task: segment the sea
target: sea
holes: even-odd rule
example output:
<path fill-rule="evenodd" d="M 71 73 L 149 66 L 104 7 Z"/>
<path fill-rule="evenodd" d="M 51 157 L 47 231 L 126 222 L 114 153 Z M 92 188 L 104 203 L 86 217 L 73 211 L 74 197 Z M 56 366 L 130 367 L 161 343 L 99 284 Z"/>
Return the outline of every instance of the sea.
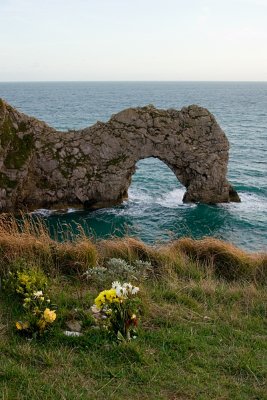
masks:
<path fill-rule="evenodd" d="M 102 238 L 127 235 L 139 238 L 149 244 L 160 244 L 183 237 L 201 238 L 211 236 L 228 241 L 245 250 L 259 252 L 267 250 L 267 82 L 24 82 L 17 83 L 0 83 L 0 96 L 20 111 L 44 121 L 58 130 L 64 131 L 88 127 L 99 121 L 108 121 L 111 115 L 129 107 L 136 107 L 150 104 L 163 109 L 173 108 L 177 109 L 193 104 L 208 108 L 212 112 L 229 139 L 230 145 L 230 156 L 228 170 L 228 179 L 240 195 L 241 203 L 234 203 L 213 205 L 195 204 L 183 204 L 182 199 L 185 190 L 170 169 L 158 159 L 150 158 L 139 161 L 129 189 L 129 198 L 119 206 L 91 211 L 70 209 L 62 211 L 37 210 L 33 215 L 42 218 L 49 228 L 52 237 L 62 241 L 71 232 L 70 237 L 75 237 L 82 229 L 89 237 Z"/>

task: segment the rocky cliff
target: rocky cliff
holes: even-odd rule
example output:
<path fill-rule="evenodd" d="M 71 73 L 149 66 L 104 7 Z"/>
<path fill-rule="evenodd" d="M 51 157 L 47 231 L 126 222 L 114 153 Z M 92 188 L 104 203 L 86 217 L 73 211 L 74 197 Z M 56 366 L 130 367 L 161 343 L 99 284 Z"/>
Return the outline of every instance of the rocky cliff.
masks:
<path fill-rule="evenodd" d="M 226 136 L 217 123 L 214 117 L 208 110 L 194 105 L 178 110 L 160 110 L 151 106 L 127 109 L 115 115 L 106 123 L 97 122 L 92 127 L 77 131 L 59 132 L 40 121 L 21 113 L 0 99 L 0 210 L 5 211 L 22 209 L 51 208 L 60 208 L 68 206 L 101 207 L 117 204 L 127 197 L 127 191 L 138 160 L 150 157 L 155 157 L 161 160 L 173 171 L 177 178 L 186 188 L 184 202 L 216 203 L 234 201 L 240 201 L 238 196 L 226 179 L 229 144 Z"/>

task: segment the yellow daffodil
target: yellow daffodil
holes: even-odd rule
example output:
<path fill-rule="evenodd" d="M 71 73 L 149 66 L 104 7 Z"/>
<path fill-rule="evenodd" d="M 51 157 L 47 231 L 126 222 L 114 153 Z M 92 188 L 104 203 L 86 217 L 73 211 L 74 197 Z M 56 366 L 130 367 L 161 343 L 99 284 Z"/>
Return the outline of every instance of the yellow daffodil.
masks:
<path fill-rule="evenodd" d="M 52 310 L 51 310 L 48 308 L 46 308 L 43 314 L 43 319 L 48 323 L 52 323 L 56 318 L 56 312 Z"/>
<path fill-rule="evenodd" d="M 27 321 L 23 323 L 24 322 L 17 321 L 16 323 L 16 327 L 18 330 L 22 330 L 30 328 L 29 327 L 29 322 L 27 322 Z"/>
<path fill-rule="evenodd" d="M 16 321 L 16 327 L 18 330 L 22 330 L 23 329 L 22 324 L 22 323 L 18 321 L 17 323 Z"/>

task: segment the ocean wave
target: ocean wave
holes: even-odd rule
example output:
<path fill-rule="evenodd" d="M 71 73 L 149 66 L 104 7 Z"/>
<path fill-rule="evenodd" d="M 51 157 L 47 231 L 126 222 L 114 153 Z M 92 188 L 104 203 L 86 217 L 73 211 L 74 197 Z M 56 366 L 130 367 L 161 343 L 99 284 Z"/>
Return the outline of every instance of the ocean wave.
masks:
<path fill-rule="evenodd" d="M 161 196 L 156 199 L 155 203 L 162 206 L 162 207 L 169 208 L 176 208 L 185 205 L 183 202 L 183 198 L 185 191 L 184 189 L 180 188 L 179 189 L 175 189 Z"/>
<path fill-rule="evenodd" d="M 175 208 L 179 207 L 184 206 L 183 198 L 185 191 L 182 187 L 177 189 L 174 189 L 166 193 L 159 195 L 157 194 L 153 196 L 146 192 L 138 189 L 133 189 L 129 190 L 129 197 L 125 204 L 130 204 L 128 205 L 136 204 L 145 206 L 148 205 L 159 205 L 166 208 Z"/>
<path fill-rule="evenodd" d="M 150 203 L 154 203 L 154 199 L 153 196 L 152 196 L 145 192 L 145 191 L 132 188 L 130 188 L 128 192 L 128 200 L 124 203 L 132 202 L 139 203 L 143 203 L 145 204 Z"/>
<path fill-rule="evenodd" d="M 56 210 L 42 209 L 36 209 L 38 210 L 33 210 L 35 211 L 28 213 L 31 215 L 35 216 L 35 215 L 37 216 L 48 217 L 52 215 Z"/>
<path fill-rule="evenodd" d="M 252 213 L 256 211 L 261 213 L 262 212 L 266 212 L 267 214 L 267 210 L 266 197 L 253 193 L 243 192 L 239 192 L 239 194 L 241 201 L 240 203 L 231 203 L 221 204 L 221 207 L 226 208 L 230 211 L 236 212 L 239 211 L 243 214 Z"/>

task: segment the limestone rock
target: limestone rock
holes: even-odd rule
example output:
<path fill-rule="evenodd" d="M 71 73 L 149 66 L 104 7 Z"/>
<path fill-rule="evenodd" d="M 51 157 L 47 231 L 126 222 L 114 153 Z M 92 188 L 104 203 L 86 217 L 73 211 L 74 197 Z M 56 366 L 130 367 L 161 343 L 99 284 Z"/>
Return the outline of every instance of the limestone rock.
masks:
<path fill-rule="evenodd" d="M 177 178 L 186 188 L 184 202 L 216 203 L 234 201 L 240 201 L 237 193 L 228 182 L 226 177 L 227 171 L 229 144 L 226 136 L 217 123 L 213 115 L 207 110 L 195 105 L 176 110 L 162 110 L 149 106 L 125 110 L 115 115 L 106 123 L 97 122 L 92 127 L 77 131 L 59 132 L 40 121 L 21 113 L 0 99 L 0 211 L 8 211 L 21 209 L 56 208 L 69 206 L 104 207 L 120 203 L 125 198 L 137 163 L 141 159 L 152 157 L 160 159 L 173 171 Z"/>
<path fill-rule="evenodd" d="M 76 320 L 71 320 L 66 322 L 66 326 L 70 331 L 77 332 L 81 332 L 82 328 L 81 322 Z"/>

